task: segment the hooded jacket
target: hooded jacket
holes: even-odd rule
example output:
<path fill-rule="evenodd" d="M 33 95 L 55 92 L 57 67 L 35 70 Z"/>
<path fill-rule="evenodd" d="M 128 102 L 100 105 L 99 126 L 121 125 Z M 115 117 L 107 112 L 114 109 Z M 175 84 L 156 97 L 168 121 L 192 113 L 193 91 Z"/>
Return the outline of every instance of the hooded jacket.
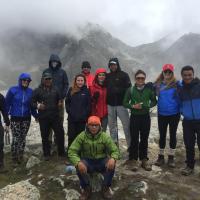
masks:
<path fill-rule="evenodd" d="M 183 85 L 178 88 L 178 92 L 180 99 L 180 111 L 184 118 L 184 120 L 190 120 L 199 121 L 200 123 L 200 80 L 196 78 L 189 84 L 185 84 L 184 82 L 181 84 Z"/>
<path fill-rule="evenodd" d="M 68 89 L 69 84 L 68 83 L 68 78 L 66 72 L 61 68 L 62 64 L 58 55 L 54 54 L 53 53 L 50 57 L 49 62 L 49 68 L 46 69 L 42 72 L 45 73 L 47 72 L 52 74 L 53 82 L 53 86 L 57 88 L 57 89 L 60 93 L 62 99 L 64 99 L 66 96 Z M 58 64 L 54 69 L 52 66 L 52 62 L 55 62 L 53 61 L 58 62 Z"/>
<path fill-rule="evenodd" d="M 108 115 L 107 102 L 106 103 L 107 95 L 107 90 L 105 86 L 99 85 L 97 81 L 98 75 L 100 73 L 106 73 L 106 70 L 104 68 L 100 68 L 96 70 L 95 78 L 93 82 L 92 86 L 89 87 L 90 92 L 92 99 L 92 106 L 91 115 L 95 115 L 101 118 L 101 119 L 106 116 Z M 95 93 L 98 93 L 99 95 L 98 99 L 95 98 Z"/>
<path fill-rule="evenodd" d="M 88 130 L 87 130 L 80 133 L 73 142 L 69 148 L 68 152 L 68 156 L 71 163 L 75 166 L 77 165 L 79 161 L 83 158 L 94 159 L 100 159 L 109 157 L 118 160 L 120 157 L 119 149 L 113 141 L 111 137 L 105 132 L 101 131 L 96 135 L 93 136 L 93 135 L 88 132 Z"/>
<path fill-rule="evenodd" d="M 31 79 L 30 75 L 26 73 L 23 73 L 19 76 L 18 81 L 18 86 L 14 86 L 9 89 L 6 95 L 6 104 L 7 110 L 9 114 L 12 117 L 28 118 L 30 119 L 31 117 L 31 113 L 36 119 L 37 117 L 37 113 L 35 108 L 31 107 L 31 101 L 33 92 L 31 88 L 26 88 L 22 87 L 21 79 Z"/>
<path fill-rule="evenodd" d="M 71 92 L 72 88 L 69 89 L 65 102 L 66 111 L 68 114 L 68 120 L 72 121 L 73 122 L 86 122 L 87 119 L 91 111 L 91 99 L 89 91 L 86 86 L 83 86 L 79 91 L 72 95 L 71 96 Z"/>
<path fill-rule="evenodd" d="M 32 101 L 31 103 L 34 108 L 37 108 L 37 104 L 39 103 L 43 103 L 45 105 L 45 109 L 43 110 L 38 110 L 38 118 L 41 119 L 47 119 L 51 118 L 59 117 L 59 109 L 58 104 L 61 99 L 62 99 L 59 92 L 56 87 L 45 88 L 43 84 L 43 80 L 41 80 L 41 82 L 40 86 L 33 91 Z"/>
<path fill-rule="evenodd" d="M 10 121 L 8 117 L 8 114 L 6 108 L 6 104 L 4 96 L 1 94 L 0 95 L 0 110 L 2 114 L 4 121 L 7 127 L 8 126 L 10 125 Z M 0 114 L 0 125 L 2 125 L 1 116 Z"/>
<path fill-rule="evenodd" d="M 131 86 L 131 82 L 129 77 L 127 73 L 121 70 L 119 63 L 117 58 L 113 58 L 109 60 L 108 67 L 110 67 L 110 62 L 114 61 L 115 62 L 117 63 L 117 71 L 115 72 L 111 72 L 107 74 L 106 80 L 107 96 L 107 104 L 111 106 L 122 106 L 123 104 L 123 100 L 126 90 Z"/>

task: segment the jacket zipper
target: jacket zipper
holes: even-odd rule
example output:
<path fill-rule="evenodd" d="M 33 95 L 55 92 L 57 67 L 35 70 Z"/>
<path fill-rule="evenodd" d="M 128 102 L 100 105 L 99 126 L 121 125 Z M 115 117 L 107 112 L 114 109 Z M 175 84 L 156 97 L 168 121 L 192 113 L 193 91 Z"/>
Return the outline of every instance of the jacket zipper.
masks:
<path fill-rule="evenodd" d="M 24 91 L 23 89 L 23 93 L 22 104 L 22 116 L 23 118 L 24 109 L 24 105 L 23 107 L 24 102 L 24 98 L 25 94 L 24 96 Z"/>
<path fill-rule="evenodd" d="M 189 95 L 190 99 L 191 107 L 193 118 L 193 120 L 195 120 L 195 116 L 194 112 L 193 105 L 191 97 L 191 94 L 189 90 Z"/>

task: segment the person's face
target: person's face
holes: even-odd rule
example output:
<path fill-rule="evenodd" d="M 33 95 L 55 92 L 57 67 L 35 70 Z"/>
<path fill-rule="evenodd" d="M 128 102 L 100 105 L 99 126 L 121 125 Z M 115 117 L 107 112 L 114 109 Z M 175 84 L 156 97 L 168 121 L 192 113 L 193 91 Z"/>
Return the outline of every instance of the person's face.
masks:
<path fill-rule="evenodd" d="M 145 84 L 145 80 L 146 78 L 144 74 L 138 74 L 135 78 L 136 85 L 139 86 L 143 86 Z"/>
<path fill-rule="evenodd" d="M 88 124 L 88 128 L 90 133 L 94 135 L 98 133 L 100 128 L 100 125 L 98 124 Z"/>
<path fill-rule="evenodd" d="M 58 62 L 54 61 L 52 63 L 51 61 L 51 66 L 54 68 L 56 68 L 58 64 Z"/>
<path fill-rule="evenodd" d="M 105 78 L 106 78 L 106 74 L 104 73 L 99 73 L 98 76 L 98 81 L 100 82 L 104 82 Z"/>
<path fill-rule="evenodd" d="M 86 74 L 89 73 L 90 73 L 91 68 L 87 67 L 83 67 L 85 68 L 82 68 L 82 72 Z"/>
<path fill-rule="evenodd" d="M 194 78 L 194 74 L 192 70 L 187 70 L 183 71 L 181 75 L 182 75 L 182 78 L 185 84 L 190 84 Z"/>
<path fill-rule="evenodd" d="M 21 83 L 22 87 L 23 87 L 27 88 L 29 85 L 31 81 L 30 79 L 21 79 Z"/>
<path fill-rule="evenodd" d="M 44 78 L 44 85 L 47 87 L 51 87 L 52 85 L 52 78 Z"/>
<path fill-rule="evenodd" d="M 112 64 L 109 66 L 111 71 L 114 72 L 118 71 L 117 70 L 117 66 L 118 68 L 117 64 Z"/>
<path fill-rule="evenodd" d="M 164 80 L 170 80 L 172 77 L 173 76 L 173 72 L 169 70 L 165 70 L 163 73 Z"/>
<path fill-rule="evenodd" d="M 80 88 L 84 86 L 85 82 L 84 78 L 82 77 L 77 77 L 76 82 L 77 87 Z"/>

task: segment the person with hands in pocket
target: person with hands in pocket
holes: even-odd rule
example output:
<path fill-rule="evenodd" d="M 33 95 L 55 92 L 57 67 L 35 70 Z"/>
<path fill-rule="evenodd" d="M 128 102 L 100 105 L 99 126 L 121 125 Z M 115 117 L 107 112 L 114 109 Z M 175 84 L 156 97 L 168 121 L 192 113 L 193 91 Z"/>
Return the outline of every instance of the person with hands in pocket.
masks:
<path fill-rule="evenodd" d="M 105 86 L 106 73 L 106 69 L 102 68 L 98 68 L 96 71 L 95 77 L 91 87 L 90 85 L 90 87 L 89 88 L 91 96 L 91 103 L 92 107 L 91 111 L 91 115 L 95 115 L 101 118 L 101 124 L 103 131 L 106 131 L 108 122 L 108 112 L 106 99 L 107 97 L 107 90 Z"/>
<path fill-rule="evenodd" d="M 138 159 L 141 160 L 141 165 L 145 170 L 149 171 L 151 170 L 151 166 L 148 161 L 148 139 L 150 130 L 150 126 L 151 122 L 149 112 L 150 108 L 155 106 L 157 102 L 155 93 L 149 86 L 148 88 L 148 84 L 145 84 L 146 74 L 143 70 L 138 70 L 135 74 L 135 85 L 127 90 L 123 101 L 123 105 L 131 110 L 130 123 L 131 142 L 129 150 L 129 160 L 125 163 L 130 164 L 131 168 L 133 171 L 137 171 L 138 167 Z"/>
<path fill-rule="evenodd" d="M 68 157 L 70 161 L 77 169 L 77 174 L 79 178 L 81 187 L 83 190 L 80 199 L 85 200 L 89 198 L 91 194 L 91 186 L 89 180 L 89 174 L 96 172 L 102 173 L 104 177 L 102 188 L 102 193 L 104 198 L 108 199 L 112 198 L 112 193 L 110 188 L 114 174 L 115 170 L 116 160 L 118 160 L 120 156 L 119 150 L 118 148 L 110 136 L 106 132 L 102 131 L 100 118 L 96 116 L 89 116 L 87 123 L 86 130 L 79 134 L 71 145 L 68 151 Z"/>

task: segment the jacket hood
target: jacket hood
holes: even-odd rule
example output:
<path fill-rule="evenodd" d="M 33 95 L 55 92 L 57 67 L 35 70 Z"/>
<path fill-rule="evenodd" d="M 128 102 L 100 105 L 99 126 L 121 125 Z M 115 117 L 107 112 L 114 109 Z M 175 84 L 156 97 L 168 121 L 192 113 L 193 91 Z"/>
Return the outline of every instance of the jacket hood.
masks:
<path fill-rule="evenodd" d="M 108 67 L 110 70 L 110 65 L 115 62 L 117 65 L 117 71 L 121 71 L 121 68 L 119 63 L 118 58 L 111 58 L 108 63 Z"/>
<path fill-rule="evenodd" d="M 21 73 L 18 78 L 18 83 L 21 87 L 21 80 L 24 79 L 30 79 L 30 81 L 32 81 L 31 76 L 30 74 L 26 73 Z"/>
<path fill-rule="evenodd" d="M 51 54 L 49 61 L 49 67 L 52 68 L 51 63 L 55 61 L 56 62 L 58 62 L 58 66 L 55 68 L 60 68 L 62 65 L 61 61 L 58 55 L 54 54 Z"/>

